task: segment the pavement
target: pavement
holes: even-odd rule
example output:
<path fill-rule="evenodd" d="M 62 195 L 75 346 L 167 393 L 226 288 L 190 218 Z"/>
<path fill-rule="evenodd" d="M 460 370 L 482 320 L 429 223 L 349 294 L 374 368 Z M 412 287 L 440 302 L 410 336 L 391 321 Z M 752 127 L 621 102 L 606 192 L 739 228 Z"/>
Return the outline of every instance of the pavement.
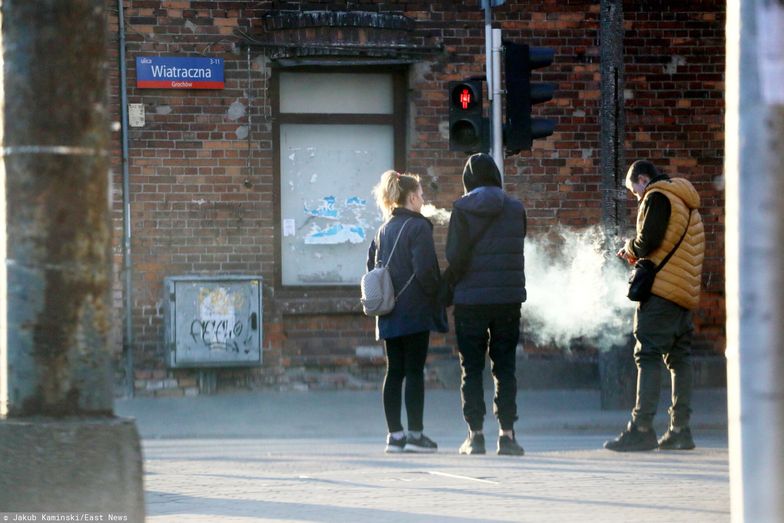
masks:
<path fill-rule="evenodd" d="M 485 427 L 489 453 L 484 456 L 459 456 L 456 451 L 465 435 L 458 390 L 428 390 L 425 408 L 425 432 L 439 443 L 439 453 L 384 455 L 385 426 L 379 391 L 261 391 L 190 397 L 117 399 L 115 414 L 135 418 L 143 443 L 147 522 L 277 521 L 288 522 L 336 521 L 341 522 L 572 522 L 680 521 L 717 523 L 730 520 L 725 389 L 696 389 L 692 424 L 697 450 L 684 452 L 658 451 L 622 454 L 602 450 L 602 441 L 619 433 L 628 418 L 628 411 L 601 411 L 599 390 L 520 391 L 518 401 L 517 438 L 526 449 L 525 457 L 497 457 L 493 450 L 498 427 L 490 415 Z M 666 427 L 667 397 L 663 395 L 656 427 L 660 435 Z M 492 410 L 490 390 L 486 392 L 489 414 Z"/>

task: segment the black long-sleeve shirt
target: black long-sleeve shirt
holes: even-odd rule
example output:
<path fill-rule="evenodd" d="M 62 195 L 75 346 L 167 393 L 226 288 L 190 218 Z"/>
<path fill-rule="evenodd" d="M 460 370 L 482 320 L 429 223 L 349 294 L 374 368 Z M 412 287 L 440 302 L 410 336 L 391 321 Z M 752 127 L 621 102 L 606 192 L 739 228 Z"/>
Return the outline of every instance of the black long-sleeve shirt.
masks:
<path fill-rule="evenodd" d="M 641 211 L 642 225 L 634 239 L 628 241 L 625 249 L 637 258 L 646 257 L 660 246 L 665 236 L 669 222 L 671 210 L 671 205 L 669 200 L 663 193 L 655 192 L 647 198 L 643 200 Z"/>

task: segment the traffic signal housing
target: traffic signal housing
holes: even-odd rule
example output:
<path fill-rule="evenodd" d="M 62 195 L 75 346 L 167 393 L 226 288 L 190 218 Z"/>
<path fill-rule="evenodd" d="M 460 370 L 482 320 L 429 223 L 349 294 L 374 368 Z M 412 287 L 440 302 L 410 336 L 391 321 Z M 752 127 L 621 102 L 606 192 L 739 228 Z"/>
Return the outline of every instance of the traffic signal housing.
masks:
<path fill-rule="evenodd" d="M 549 83 L 531 83 L 531 74 L 533 70 L 548 66 L 553 62 L 554 52 L 553 48 L 535 47 L 509 42 L 504 42 L 505 60 L 506 106 L 506 120 L 504 141 L 507 155 L 512 155 L 524 150 L 530 150 L 534 139 L 550 136 L 555 130 L 555 120 L 533 117 L 531 112 L 533 105 L 551 100 L 557 85 Z"/>
<path fill-rule="evenodd" d="M 483 118 L 482 97 L 482 82 L 478 80 L 464 80 L 449 83 L 448 87 L 449 99 L 449 150 L 473 153 L 482 151 L 486 152 L 489 147 L 489 141 L 487 137 L 488 126 Z"/>

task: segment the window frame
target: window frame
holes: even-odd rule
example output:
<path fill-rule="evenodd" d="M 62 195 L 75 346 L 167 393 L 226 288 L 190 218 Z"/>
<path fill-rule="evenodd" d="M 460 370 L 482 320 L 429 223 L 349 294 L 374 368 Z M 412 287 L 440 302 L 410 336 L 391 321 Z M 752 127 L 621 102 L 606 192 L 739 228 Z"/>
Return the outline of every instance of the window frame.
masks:
<path fill-rule="evenodd" d="M 283 299 L 283 313 L 287 312 L 286 300 L 301 298 L 308 298 L 313 312 L 350 312 L 344 310 L 349 304 L 341 305 L 313 302 L 312 298 L 350 298 L 356 302 L 358 283 L 335 285 L 283 285 L 282 226 L 281 204 L 282 200 L 282 178 L 280 152 L 280 126 L 287 124 L 366 125 L 391 125 L 393 129 L 393 153 L 394 169 L 402 172 L 406 170 L 406 124 L 407 120 L 406 95 L 406 79 L 407 67 L 398 65 L 382 66 L 301 66 L 285 67 L 277 65 L 272 67 L 272 74 L 270 83 L 272 112 L 273 192 L 274 245 L 275 249 L 274 268 L 274 286 L 279 298 Z M 350 114 L 320 113 L 280 113 L 280 73 L 300 73 L 312 73 L 388 74 L 392 76 L 393 88 L 393 109 L 391 114 L 372 114 L 354 113 Z M 298 307 L 296 312 L 303 312 Z"/>

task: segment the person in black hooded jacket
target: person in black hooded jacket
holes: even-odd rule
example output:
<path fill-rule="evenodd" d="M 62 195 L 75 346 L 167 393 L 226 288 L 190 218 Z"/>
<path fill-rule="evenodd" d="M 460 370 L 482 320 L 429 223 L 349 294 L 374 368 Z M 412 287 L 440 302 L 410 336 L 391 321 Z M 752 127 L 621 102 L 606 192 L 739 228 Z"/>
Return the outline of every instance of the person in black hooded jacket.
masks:
<path fill-rule="evenodd" d="M 485 412 L 482 376 L 488 351 L 495 383 L 494 409 L 500 428 L 497 453 L 507 455 L 524 455 L 524 450 L 515 439 L 514 424 L 517 419 L 516 394 L 516 350 L 520 333 L 521 304 L 526 300 L 524 265 L 524 241 L 526 233 L 526 214 L 523 204 L 503 191 L 500 173 L 492 157 L 481 152 L 468 158 L 463 173 L 464 195 L 455 202 L 450 220 L 446 246 L 446 256 L 449 266 L 444 275 L 454 287 L 454 319 L 462 373 L 461 394 L 464 417 L 469 427 L 469 435 L 458 451 L 462 454 L 485 454 L 483 427 Z"/>

